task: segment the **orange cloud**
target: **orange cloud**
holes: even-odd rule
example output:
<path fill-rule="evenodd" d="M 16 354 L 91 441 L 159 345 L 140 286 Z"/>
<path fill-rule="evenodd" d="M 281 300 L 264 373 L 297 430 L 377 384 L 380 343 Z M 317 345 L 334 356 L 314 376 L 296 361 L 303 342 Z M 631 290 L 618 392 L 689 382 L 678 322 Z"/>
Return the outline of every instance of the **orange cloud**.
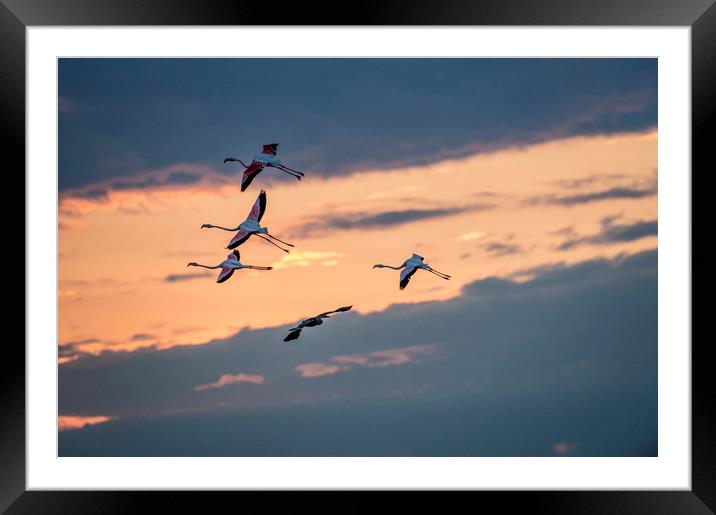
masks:
<path fill-rule="evenodd" d="M 102 416 L 58 416 L 58 430 L 63 431 L 79 429 L 89 425 L 93 425 L 106 422 L 114 419 L 116 417 Z"/>
<path fill-rule="evenodd" d="M 215 382 L 211 383 L 198 385 L 194 387 L 194 391 L 205 391 L 205 390 L 222 388 L 228 385 L 240 383 L 261 384 L 265 383 L 265 378 L 263 375 L 255 374 L 247 374 L 242 373 L 235 375 L 227 374 L 221 375 L 219 379 Z"/>
<path fill-rule="evenodd" d="M 348 369 L 345 367 L 320 363 L 308 363 L 297 366 L 295 369 L 301 377 L 319 377 L 328 375 L 332 375 L 340 371 Z"/>
<path fill-rule="evenodd" d="M 335 266 L 338 262 L 337 258 L 342 255 L 333 251 L 296 251 L 285 255 L 278 261 L 271 265 L 276 269 L 298 266 L 299 267 L 308 267 L 315 263 L 321 264 L 324 266 Z"/>

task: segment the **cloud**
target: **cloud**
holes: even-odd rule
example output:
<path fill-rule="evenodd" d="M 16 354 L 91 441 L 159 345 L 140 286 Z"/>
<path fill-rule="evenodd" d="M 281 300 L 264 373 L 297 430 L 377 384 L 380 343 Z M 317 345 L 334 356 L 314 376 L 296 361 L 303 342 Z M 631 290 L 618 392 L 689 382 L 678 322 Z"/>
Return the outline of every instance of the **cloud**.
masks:
<path fill-rule="evenodd" d="M 613 223 L 616 217 L 605 217 L 601 223 L 602 227 L 599 233 L 588 236 L 577 236 L 572 230 L 567 232 L 569 238 L 560 244 L 557 249 L 562 251 L 571 249 L 585 244 L 602 245 L 627 242 L 633 241 L 652 236 L 658 236 L 658 221 L 641 221 L 629 224 L 620 224 L 616 225 Z"/>
<path fill-rule="evenodd" d="M 76 219 L 98 209 L 117 209 L 130 214 L 147 214 L 162 208 L 164 204 L 190 193 L 197 193 L 234 187 L 241 182 L 237 177 L 220 173 L 214 168 L 195 164 L 177 163 L 156 170 L 144 171 L 133 175 L 116 177 L 75 188 L 60 191 L 59 204 L 60 226 L 67 231 L 86 227 Z"/>
<path fill-rule="evenodd" d="M 657 194 L 656 186 L 644 188 L 616 187 L 604 190 L 581 194 L 562 196 L 549 195 L 529 198 L 523 204 L 529 206 L 542 205 L 558 205 L 568 207 L 605 200 L 616 199 L 638 199 L 653 196 Z"/>
<path fill-rule="evenodd" d="M 142 333 L 139 333 L 132 335 L 130 339 L 132 341 L 144 341 L 153 339 L 157 338 L 157 336 L 152 334 Z"/>
<path fill-rule="evenodd" d="M 500 242 L 489 242 L 482 246 L 483 249 L 487 251 L 487 252 L 496 256 L 501 256 L 519 253 L 523 251 L 523 248 L 519 245 Z"/>
<path fill-rule="evenodd" d="M 62 343 L 58 346 L 58 358 L 60 362 L 67 362 L 75 359 L 88 353 L 82 348 L 85 346 L 92 346 L 93 344 L 100 343 L 102 340 L 95 338 L 85 338 L 83 339 L 75 340 Z"/>
<path fill-rule="evenodd" d="M 61 200 L 72 198 L 101 200 L 109 197 L 112 192 L 135 190 L 141 190 L 149 188 L 165 188 L 175 186 L 182 186 L 195 185 L 205 180 L 213 180 L 213 182 L 225 182 L 228 178 L 224 175 L 218 173 L 212 168 L 186 163 L 179 163 L 170 165 L 161 169 L 147 171 L 137 175 L 122 177 L 116 177 L 102 182 L 98 182 L 86 187 L 76 188 L 62 192 Z"/>
<path fill-rule="evenodd" d="M 58 416 L 58 428 L 59 432 L 80 429 L 92 425 L 104 423 L 114 419 L 113 417 L 101 416 Z"/>
<path fill-rule="evenodd" d="M 387 211 L 366 215 L 362 213 L 351 213 L 329 218 L 316 219 L 302 225 L 293 231 L 300 237 L 307 237 L 319 235 L 336 230 L 369 229 L 376 229 L 397 226 L 423 220 L 452 216 L 474 211 L 491 209 L 496 207 L 492 204 L 478 204 L 470 206 L 450 208 L 397 210 Z"/>
<path fill-rule="evenodd" d="M 289 254 L 285 254 L 279 261 L 272 263 L 273 269 L 278 269 L 292 267 L 307 267 L 317 263 L 326 266 L 334 266 L 339 263 L 338 258 L 343 255 L 334 251 L 295 251 Z"/>
<path fill-rule="evenodd" d="M 73 344 L 69 343 L 70 344 L 63 344 L 58 347 L 58 358 L 69 358 L 77 355 L 78 351 Z"/>
<path fill-rule="evenodd" d="M 341 356 L 337 356 L 332 360 L 338 363 L 347 363 L 376 368 L 380 368 L 389 366 L 406 364 L 415 360 L 418 356 L 433 353 L 436 347 L 429 345 L 423 345 L 421 346 L 416 346 L 388 349 L 373 352 L 366 354 L 357 354 Z"/>
<path fill-rule="evenodd" d="M 579 189 L 585 186 L 589 186 L 597 183 L 606 182 L 618 179 L 623 179 L 628 176 L 626 174 L 608 173 L 602 174 L 595 174 L 588 176 L 574 179 L 558 180 L 553 182 L 560 187 L 568 189 Z"/>
<path fill-rule="evenodd" d="M 212 274 L 208 272 L 192 272 L 188 273 L 170 274 L 163 279 L 164 282 L 181 282 L 210 277 Z"/>
<path fill-rule="evenodd" d="M 658 314 L 656 250 L 612 259 L 596 259 L 574 264 L 551 264 L 522 271 L 530 277 L 520 282 L 502 277 L 485 278 L 465 286 L 460 296 L 449 300 L 394 305 L 383 311 L 369 314 L 349 313 L 313 333 L 311 345 L 284 346 L 285 327 L 245 329 L 233 336 L 199 345 L 81 357 L 59 367 L 59 413 L 82 417 L 100 413 L 120 419 L 60 435 L 60 455 L 112 455 L 397 456 L 552 456 L 555 442 L 580 442 L 571 455 L 645 456 L 657 454 Z M 237 363 L 270 380 L 237 395 L 231 388 L 212 388 L 211 404 L 193 389 L 221 383 L 228 363 Z M 431 345 L 431 352 L 416 350 Z"/>
<path fill-rule="evenodd" d="M 427 165 L 440 160 L 571 136 L 647 130 L 657 125 L 657 59 L 471 59 L 283 59 L 201 60 L 169 59 L 106 61 L 60 59 L 59 95 L 83 104 L 102 103 L 106 108 L 88 117 L 60 117 L 61 144 L 59 186 L 62 191 L 166 166 L 174 162 L 219 164 L 228 155 L 249 159 L 264 140 L 280 138 L 282 159 L 290 166 L 325 178 L 369 169 Z M 276 69 L 295 79 L 290 83 L 255 83 L 244 78 L 263 76 Z M 253 120 L 251 124 L 238 124 L 228 112 Z M 206 76 L 222 76 L 222 81 L 205 81 Z M 291 124 L 275 125 L 277 119 L 293 120 Z"/>
<path fill-rule="evenodd" d="M 473 232 L 471 232 L 463 234 L 458 237 L 459 240 L 464 241 L 470 241 L 481 238 L 485 236 L 485 233 L 477 231 Z"/>
<path fill-rule="evenodd" d="M 348 368 L 335 365 L 320 363 L 306 363 L 297 366 L 295 370 L 302 377 L 309 377 L 307 378 L 319 377 L 328 375 L 332 375 Z"/>
<path fill-rule="evenodd" d="M 348 355 L 341 355 L 331 358 L 329 363 L 307 363 L 299 365 L 295 369 L 300 376 L 309 378 L 333 375 L 339 372 L 349 370 L 353 365 L 372 368 L 381 368 L 390 366 L 407 364 L 414 361 L 421 355 L 434 353 L 435 347 L 428 345 L 380 350 L 364 354 L 359 353 Z"/>
<path fill-rule="evenodd" d="M 213 389 L 217 389 L 222 388 L 228 385 L 241 383 L 262 384 L 265 382 L 265 376 L 258 374 L 247 374 L 241 373 L 236 375 L 226 374 L 221 375 L 217 381 L 211 383 L 196 385 L 193 390 L 197 392 Z"/>

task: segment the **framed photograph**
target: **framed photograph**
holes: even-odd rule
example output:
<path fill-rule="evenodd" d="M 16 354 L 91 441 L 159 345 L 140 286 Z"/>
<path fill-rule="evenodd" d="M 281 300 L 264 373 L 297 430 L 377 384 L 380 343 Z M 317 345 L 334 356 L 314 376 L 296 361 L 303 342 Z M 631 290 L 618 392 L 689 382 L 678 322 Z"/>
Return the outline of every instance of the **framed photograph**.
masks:
<path fill-rule="evenodd" d="M 25 253 L 7 256 L 6 266 L 25 269 L 25 308 L 24 348 L 12 346 L 3 390 L 2 455 L 5 473 L 0 500 L 10 513 L 88 512 L 136 510 L 167 499 L 141 491 L 362 490 L 470 490 L 522 509 L 541 512 L 713 513 L 714 438 L 707 422 L 713 407 L 707 362 L 692 332 L 692 195 L 692 167 L 706 168 L 706 132 L 713 123 L 716 9 L 709 0 L 668 7 L 643 0 L 613 6 L 595 2 L 457 2 L 439 11 L 427 3 L 385 3 L 347 20 L 310 8 L 279 9 L 268 23 L 258 6 L 193 2 L 139 8 L 131 2 L 4 2 L 0 9 L 5 138 L 17 171 L 6 213 L 9 222 L 25 211 L 24 237 L 13 222 L 8 241 L 25 241 Z"/>

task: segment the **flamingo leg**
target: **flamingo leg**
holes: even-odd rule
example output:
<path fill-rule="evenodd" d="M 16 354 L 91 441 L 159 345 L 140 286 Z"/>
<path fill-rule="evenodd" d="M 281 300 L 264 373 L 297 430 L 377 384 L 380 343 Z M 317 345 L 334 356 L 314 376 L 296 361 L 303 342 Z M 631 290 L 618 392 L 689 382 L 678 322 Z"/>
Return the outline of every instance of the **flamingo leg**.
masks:
<path fill-rule="evenodd" d="M 304 176 L 304 173 L 293 169 L 285 165 L 279 165 L 283 168 L 292 172 L 294 172 L 302 176 Z"/>
<path fill-rule="evenodd" d="M 281 165 L 269 165 L 271 166 L 290 175 L 291 175 L 301 181 L 302 177 L 303 176 L 288 170 Z"/>
<path fill-rule="evenodd" d="M 271 270 L 274 268 L 272 267 L 267 267 L 257 266 L 245 265 L 246 268 L 260 270 Z"/>
<path fill-rule="evenodd" d="M 275 243 L 269 239 L 263 237 L 259 235 L 255 235 L 258 237 L 263 240 L 268 242 L 285 252 L 291 252 L 287 249 L 285 249 Z"/>
<path fill-rule="evenodd" d="M 450 276 L 442 273 L 435 270 L 431 268 L 427 268 L 427 270 L 442 278 L 448 280 L 452 277 Z"/>
<path fill-rule="evenodd" d="M 266 233 L 266 235 L 273 239 L 291 247 L 294 247 L 295 245 L 288 243 L 279 239 L 272 235 L 268 233 Z"/>

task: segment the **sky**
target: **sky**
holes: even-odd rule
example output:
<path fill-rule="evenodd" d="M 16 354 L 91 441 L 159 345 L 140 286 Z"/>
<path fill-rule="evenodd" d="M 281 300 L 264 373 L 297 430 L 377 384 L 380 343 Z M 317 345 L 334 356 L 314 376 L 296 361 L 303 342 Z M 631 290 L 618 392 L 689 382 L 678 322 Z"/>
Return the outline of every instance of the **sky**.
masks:
<path fill-rule="evenodd" d="M 650 456 L 657 455 L 657 62 L 650 59 L 61 59 L 59 63 L 59 450 L 62 456 Z M 261 188 L 267 190 L 267 210 L 262 222 L 272 234 L 295 245 L 289 255 L 254 237 L 240 247 L 243 264 L 274 267 L 271 271 L 240 270 L 226 283 L 215 284 L 215 271 L 185 267 L 190 260 L 214 266 L 226 257 L 230 232 L 200 228 L 204 222 L 232 228 L 245 219 Z M 247 161 L 265 144 L 277 140 L 282 162 L 307 174 L 301 182 L 274 170 L 265 170 L 244 193 L 240 192 L 241 167 L 222 160 L 231 155 Z M 447 281 L 420 270 L 402 292 L 397 271 L 371 268 L 376 263 L 399 265 L 414 252 L 452 279 Z M 352 304 L 354 308 L 304 332 L 293 345 L 281 343 L 290 326 L 311 315 Z"/>

